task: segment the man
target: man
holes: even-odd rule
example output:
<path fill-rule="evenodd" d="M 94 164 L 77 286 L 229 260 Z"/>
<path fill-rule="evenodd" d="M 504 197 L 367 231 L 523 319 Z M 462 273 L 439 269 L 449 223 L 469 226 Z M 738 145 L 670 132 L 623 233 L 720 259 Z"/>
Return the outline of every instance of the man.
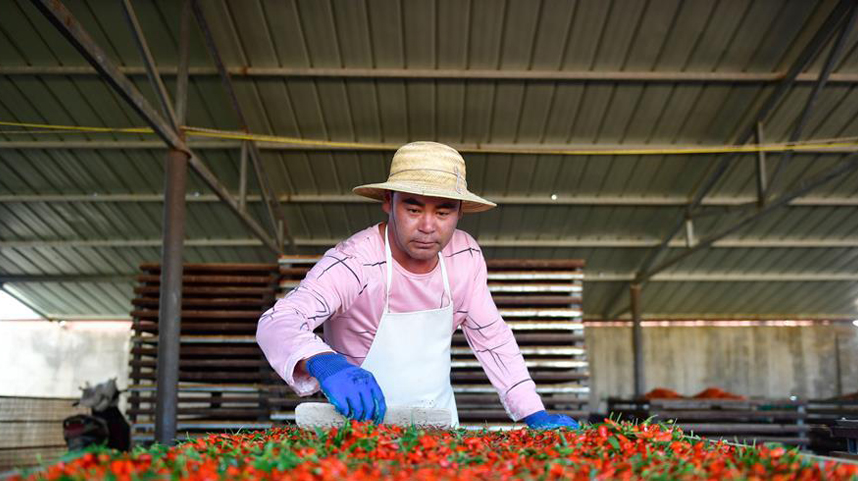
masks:
<path fill-rule="evenodd" d="M 414 142 L 403 146 L 395 153 L 387 182 L 356 187 L 354 193 L 380 201 L 389 221 L 360 231 L 328 251 L 297 287 L 260 318 L 256 338 L 273 368 L 298 395 L 305 396 L 321 390 L 340 413 L 357 420 L 383 420 L 387 405 L 449 408 L 453 427 L 459 424 L 450 378 L 450 348 L 453 331 L 461 326 L 470 346 L 496 389 L 508 414 L 514 421 L 524 420 L 530 428 L 578 427 L 568 416 L 546 413 L 511 330 L 500 316 L 488 290 L 486 265 L 475 239 L 455 226 L 464 213 L 485 211 L 496 205 L 467 191 L 464 160 L 455 149 L 435 142 Z M 312 332 L 324 322 L 324 341 Z"/>

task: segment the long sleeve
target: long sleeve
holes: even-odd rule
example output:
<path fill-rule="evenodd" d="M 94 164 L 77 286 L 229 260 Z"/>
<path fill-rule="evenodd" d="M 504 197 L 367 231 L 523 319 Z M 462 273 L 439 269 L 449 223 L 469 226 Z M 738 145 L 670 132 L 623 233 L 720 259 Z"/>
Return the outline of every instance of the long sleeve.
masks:
<path fill-rule="evenodd" d="M 348 309 L 367 286 L 360 263 L 356 258 L 341 251 L 335 247 L 327 252 L 308 273 L 303 281 L 285 297 L 277 301 L 274 306 L 263 314 L 258 323 L 256 337 L 258 343 L 272 367 L 299 396 L 306 396 L 318 391 L 319 385 L 315 378 L 296 368 L 300 361 L 316 354 L 335 351 L 312 331 L 332 317 Z"/>
<path fill-rule="evenodd" d="M 487 271 L 485 261 L 481 255 L 475 257 L 477 271 L 469 304 L 465 309 L 465 317 L 461 327 L 470 346 L 497 392 L 507 412 L 515 422 L 530 414 L 545 409 L 535 385 L 531 378 L 518 345 L 509 326 L 502 318 L 490 294 L 487 283 Z"/>

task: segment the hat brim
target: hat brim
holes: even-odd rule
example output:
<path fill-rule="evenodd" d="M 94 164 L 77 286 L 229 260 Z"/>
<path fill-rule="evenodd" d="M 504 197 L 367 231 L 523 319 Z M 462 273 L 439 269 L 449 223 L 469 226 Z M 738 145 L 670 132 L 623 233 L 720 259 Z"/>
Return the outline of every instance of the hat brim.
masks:
<path fill-rule="evenodd" d="M 473 213 L 486 211 L 495 207 L 496 204 L 473 194 L 468 191 L 461 193 L 453 191 L 437 189 L 409 184 L 401 184 L 394 182 L 386 182 L 382 183 L 370 184 L 363 185 L 353 188 L 354 193 L 361 196 L 380 201 L 384 200 L 385 192 L 390 191 L 402 192 L 425 196 L 446 198 L 462 201 L 462 211 L 466 213 Z"/>

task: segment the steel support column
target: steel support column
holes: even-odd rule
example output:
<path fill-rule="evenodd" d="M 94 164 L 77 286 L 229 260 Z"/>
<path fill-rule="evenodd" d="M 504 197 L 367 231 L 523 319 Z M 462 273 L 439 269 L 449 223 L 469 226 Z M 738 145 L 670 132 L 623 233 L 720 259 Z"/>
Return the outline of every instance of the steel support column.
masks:
<path fill-rule="evenodd" d="M 178 398 L 179 366 L 179 346 L 181 322 L 183 258 L 183 246 L 185 227 L 185 195 L 188 161 L 188 154 L 171 148 L 167 155 L 166 164 L 165 187 L 166 196 L 163 221 L 163 248 L 162 246 L 158 331 L 157 390 L 155 416 L 155 438 L 159 443 L 170 445 L 175 442 Z"/>
<path fill-rule="evenodd" d="M 171 445 L 175 442 L 178 410 L 178 394 L 182 297 L 183 255 L 186 208 L 186 188 L 189 154 L 172 148 L 167 153 L 165 171 L 165 195 L 162 232 L 162 267 L 160 281 L 158 332 L 159 340 L 156 375 L 155 440 L 162 444 Z M 189 54 L 189 8 L 186 1 L 180 21 L 180 69 L 176 80 L 177 90 L 175 111 L 159 75 L 155 74 L 163 111 L 171 119 L 178 134 L 184 140 L 180 127 L 184 123 L 187 113 L 187 70 Z M 124 0 L 128 17 L 138 31 L 137 36 L 149 70 L 154 70 L 154 63 L 138 25 L 129 0 Z M 154 75 L 150 73 L 150 81 Z"/>
<path fill-rule="evenodd" d="M 835 374 L 836 378 L 835 387 L 835 396 L 839 398 L 844 395 L 843 383 L 843 379 L 841 360 L 841 354 L 840 333 L 835 331 L 834 346 Z"/>
<path fill-rule="evenodd" d="M 633 282 L 630 286 L 630 306 L 632 313 L 632 342 L 633 364 L 634 398 L 641 398 L 645 393 L 645 370 L 643 352 L 643 338 L 641 322 L 641 285 Z"/>
<path fill-rule="evenodd" d="M 767 179 L 766 152 L 760 151 L 757 155 L 756 174 L 757 172 L 757 207 L 760 209 L 764 207 L 766 199 L 767 187 Z M 756 132 L 756 140 L 758 144 L 762 144 L 764 141 L 764 134 L 762 122 L 758 122 Z"/>
<path fill-rule="evenodd" d="M 246 212 L 247 202 L 247 175 L 248 153 L 248 142 L 245 140 L 242 144 L 240 158 L 240 168 L 239 191 L 239 209 Z"/>

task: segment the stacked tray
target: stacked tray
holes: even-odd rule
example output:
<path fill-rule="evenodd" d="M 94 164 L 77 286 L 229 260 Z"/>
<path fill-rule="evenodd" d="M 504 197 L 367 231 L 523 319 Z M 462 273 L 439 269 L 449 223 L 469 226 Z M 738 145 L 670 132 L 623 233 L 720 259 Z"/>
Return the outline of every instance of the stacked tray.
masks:
<path fill-rule="evenodd" d="M 269 366 L 255 340 L 257 320 L 274 302 L 296 286 L 320 257 L 314 256 L 284 256 L 275 264 L 187 264 L 183 278 L 183 310 L 180 349 L 179 399 L 177 428 L 180 437 L 193 436 L 208 432 L 243 429 L 262 429 L 294 419 L 294 408 L 299 402 L 323 399 L 319 395 L 298 399 Z M 502 315 L 513 331 L 547 409 L 584 417 L 589 392 L 589 374 L 581 319 L 582 261 L 551 261 L 504 260 L 489 262 L 489 288 Z M 145 442 L 153 439 L 154 421 L 160 268 L 159 264 L 143 264 L 134 302 L 129 418 L 132 423 L 134 441 Z M 507 427 L 513 425 L 460 330 L 453 335 L 452 354 L 452 379 L 462 425 L 468 427 Z"/>
<path fill-rule="evenodd" d="M 271 426 L 267 387 L 278 378 L 269 366 L 255 340 L 256 325 L 261 314 L 274 304 L 278 276 L 276 264 L 185 264 L 183 276 L 182 321 L 180 344 L 178 434 L 180 438 L 198 433 L 225 430 L 264 428 Z M 160 284 L 160 264 L 142 264 L 132 313 L 131 380 L 128 416 L 131 422 L 134 442 L 153 440 Z"/>
<path fill-rule="evenodd" d="M 589 374 L 582 319 L 582 286 L 584 262 L 579 260 L 536 260 L 510 259 L 487 261 L 489 289 L 502 317 L 512 329 L 538 391 L 548 411 L 561 412 L 577 417 L 586 417 L 586 406 L 589 396 Z M 453 336 L 452 377 L 460 421 L 464 427 L 510 427 L 512 423 L 462 333 L 459 329 Z"/>
<path fill-rule="evenodd" d="M 820 454 L 834 455 L 848 451 L 848 444 L 845 438 L 836 436 L 834 430 L 837 423 L 842 420 L 858 420 L 858 397 L 854 394 L 838 398 L 819 400 L 807 400 L 807 407 L 808 422 L 811 423 L 810 446 L 813 451 Z"/>
<path fill-rule="evenodd" d="M 631 419 L 641 420 L 652 419 L 659 422 L 675 420 L 677 425 L 687 434 L 693 434 L 712 439 L 723 439 L 747 444 L 775 442 L 793 446 L 808 447 L 810 427 L 807 423 L 807 405 L 805 401 L 793 399 L 762 399 L 740 400 L 718 399 L 677 399 L 631 400 L 614 398 L 608 400 L 609 413 Z"/>
<path fill-rule="evenodd" d="M 51 398 L 0 396 L 0 460 L 0 473 L 15 468 L 27 468 L 42 464 L 55 462 L 68 451 L 63 435 L 63 419 L 78 414 L 89 414 L 89 409 L 73 405 L 77 399 L 69 398 Z"/>

